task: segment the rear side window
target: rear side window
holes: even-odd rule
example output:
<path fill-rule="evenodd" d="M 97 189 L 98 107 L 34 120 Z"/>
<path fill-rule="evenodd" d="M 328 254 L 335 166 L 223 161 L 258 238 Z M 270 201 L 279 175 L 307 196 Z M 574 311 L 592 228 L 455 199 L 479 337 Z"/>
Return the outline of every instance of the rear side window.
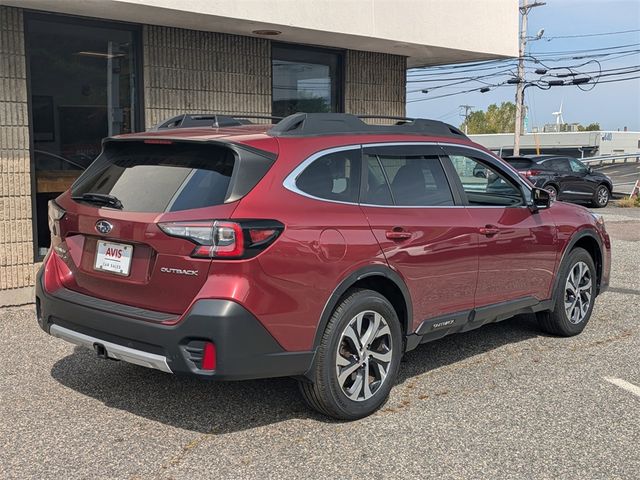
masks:
<path fill-rule="evenodd" d="M 121 201 L 124 211 L 153 212 L 167 212 L 198 208 L 222 204 L 225 200 L 236 160 L 235 153 L 224 146 L 187 143 L 159 144 L 148 144 L 141 142 L 112 142 L 72 187 L 72 196 L 81 196 L 88 193 L 112 195 Z"/>
<path fill-rule="evenodd" d="M 360 149 L 353 149 L 327 154 L 313 161 L 296 179 L 296 186 L 303 192 L 315 197 L 328 200 L 357 203 L 360 189 Z"/>
<path fill-rule="evenodd" d="M 366 155 L 367 164 L 369 169 L 368 176 L 369 184 L 367 189 L 368 197 L 364 203 L 383 205 L 394 204 L 398 206 L 445 206 L 454 205 L 452 194 L 442 166 L 438 156 L 408 155 L 398 152 L 398 155 L 387 153 Z M 379 170 L 383 172 L 385 181 L 381 184 Z"/>

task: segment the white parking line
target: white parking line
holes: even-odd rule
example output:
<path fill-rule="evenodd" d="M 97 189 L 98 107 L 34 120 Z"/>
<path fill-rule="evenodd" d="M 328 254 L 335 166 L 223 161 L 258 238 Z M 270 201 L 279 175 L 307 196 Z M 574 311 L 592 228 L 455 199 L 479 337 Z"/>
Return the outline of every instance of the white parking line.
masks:
<path fill-rule="evenodd" d="M 640 387 L 618 378 L 606 377 L 604 379 L 609 382 L 639 397 L 640 397 Z"/>

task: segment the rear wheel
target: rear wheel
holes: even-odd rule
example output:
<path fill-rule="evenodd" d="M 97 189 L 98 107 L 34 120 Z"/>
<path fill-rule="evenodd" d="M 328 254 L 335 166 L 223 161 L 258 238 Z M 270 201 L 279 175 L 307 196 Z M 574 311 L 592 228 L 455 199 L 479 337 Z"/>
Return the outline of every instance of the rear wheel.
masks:
<path fill-rule="evenodd" d="M 597 208 L 601 208 L 606 207 L 609 202 L 611 193 L 609 189 L 606 185 L 600 185 L 596 190 L 592 201 L 593 205 Z"/>
<path fill-rule="evenodd" d="M 369 290 L 357 289 L 347 295 L 336 308 L 328 323 L 319 345 L 314 366 L 314 383 L 300 381 L 300 390 L 307 403 L 313 408 L 326 415 L 343 420 L 352 420 L 364 417 L 374 412 L 385 403 L 396 378 L 402 352 L 402 332 L 397 314 L 388 300 L 377 292 Z"/>
<path fill-rule="evenodd" d="M 594 304 L 596 288 L 596 270 L 593 260 L 587 251 L 581 248 L 576 248 L 570 252 L 561 268 L 555 294 L 555 305 L 553 311 L 538 312 L 537 317 L 542 328 L 549 333 L 562 336 L 571 336 L 579 334 L 584 329 L 590 318 Z"/>
<path fill-rule="evenodd" d="M 553 185 L 548 185 L 543 188 L 549 192 L 549 194 L 551 202 L 557 201 L 558 197 L 558 188 Z"/>

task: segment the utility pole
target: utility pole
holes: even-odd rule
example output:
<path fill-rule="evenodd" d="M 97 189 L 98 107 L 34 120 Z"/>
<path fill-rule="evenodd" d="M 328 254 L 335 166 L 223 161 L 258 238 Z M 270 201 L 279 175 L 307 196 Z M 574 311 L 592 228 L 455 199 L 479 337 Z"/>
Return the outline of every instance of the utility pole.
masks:
<path fill-rule="evenodd" d="M 522 134 L 524 125 L 524 117 L 523 113 L 524 107 L 525 70 L 524 63 L 524 58 L 527 40 L 527 24 L 528 14 L 530 9 L 547 4 L 543 2 L 536 1 L 532 4 L 528 4 L 528 0 L 523 0 L 523 4 L 518 8 L 522 17 L 520 29 L 519 48 L 518 75 L 518 80 L 516 94 L 516 107 L 514 135 L 514 146 L 513 155 L 520 155 L 520 138 Z"/>
<path fill-rule="evenodd" d="M 472 110 L 473 106 L 466 104 L 462 105 L 459 105 L 459 108 L 464 108 L 465 112 L 464 114 L 465 136 L 468 132 L 468 128 L 467 121 L 469 114 Z"/>

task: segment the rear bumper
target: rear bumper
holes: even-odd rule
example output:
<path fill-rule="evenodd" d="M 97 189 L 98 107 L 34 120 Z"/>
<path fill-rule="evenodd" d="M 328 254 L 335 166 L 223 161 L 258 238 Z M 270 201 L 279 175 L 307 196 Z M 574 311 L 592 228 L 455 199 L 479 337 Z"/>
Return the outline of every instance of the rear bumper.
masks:
<path fill-rule="evenodd" d="M 68 301 L 69 296 L 46 293 L 42 285 L 42 270 L 38 273 L 36 285 L 36 301 L 39 325 L 45 332 L 75 344 L 91 348 L 97 344 L 105 350 L 108 357 L 172 373 L 190 375 L 208 379 L 233 380 L 291 376 L 302 376 L 310 369 L 313 359 L 313 352 L 286 352 L 254 316 L 239 304 L 229 300 L 205 299 L 197 301 L 181 321 L 173 326 L 128 317 L 122 314 L 97 309 L 86 303 L 81 304 Z M 208 371 L 199 369 L 197 346 L 203 341 L 212 341 L 216 346 L 216 370 Z"/>

